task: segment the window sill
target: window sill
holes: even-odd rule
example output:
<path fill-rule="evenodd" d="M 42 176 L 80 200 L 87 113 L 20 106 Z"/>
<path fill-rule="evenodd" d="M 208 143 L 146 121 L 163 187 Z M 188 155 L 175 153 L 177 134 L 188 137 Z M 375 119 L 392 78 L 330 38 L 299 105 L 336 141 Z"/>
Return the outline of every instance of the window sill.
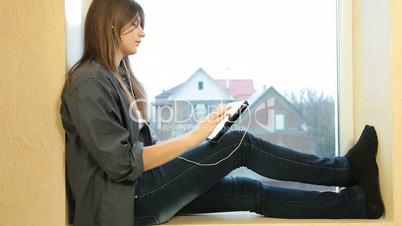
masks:
<path fill-rule="evenodd" d="M 352 219 L 290 219 L 268 218 L 262 217 L 258 215 L 250 213 L 244 212 L 229 212 L 231 213 L 209 214 L 204 214 L 188 216 L 179 216 L 175 217 L 167 223 L 162 225 L 178 226 L 187 225 L 196 226 L 235 225 L 254 225 L 258 226 L 265 225 L 296 226 L 313 226 L 336 225 L 341 225 L 346 226 L 351 225 L 355 226 L 364 225 L 364 226 L 369 225 L 394 226 L 396 224 L 394 222 L 384 219 L 374 220 Z"/>

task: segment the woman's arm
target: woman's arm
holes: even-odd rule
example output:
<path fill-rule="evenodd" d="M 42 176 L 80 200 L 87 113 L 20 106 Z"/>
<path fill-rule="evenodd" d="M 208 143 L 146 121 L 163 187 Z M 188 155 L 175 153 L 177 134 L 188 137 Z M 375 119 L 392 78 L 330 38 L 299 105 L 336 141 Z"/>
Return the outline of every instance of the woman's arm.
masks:
<path fill-rule="evenodd" d="M 195 146 L 199 144 L 195 139 L 191 139 L 191 133 L 187 133 L 178 137 L 168 140 L 157 143 L 153 145 L 144 147 L 143 151 L 144 171 L 157 167 L 182 154 L 182 153 L 190 148 Z"/>
<path fill-rule="evenodd" d="M 182 153 L 191 148 L 198 145 L 207 138 L 216 126 L 226 115 L 229 108 L 228 106 L 218 108 L 213 112 L 211 113 L 200 122 L 195 129 L 185 134 L 175 138 L 157 143 L 153 145 L 144 147 L 143 150 L 143 155 L 144 171 L 157 167 L 181 155 Z"/>

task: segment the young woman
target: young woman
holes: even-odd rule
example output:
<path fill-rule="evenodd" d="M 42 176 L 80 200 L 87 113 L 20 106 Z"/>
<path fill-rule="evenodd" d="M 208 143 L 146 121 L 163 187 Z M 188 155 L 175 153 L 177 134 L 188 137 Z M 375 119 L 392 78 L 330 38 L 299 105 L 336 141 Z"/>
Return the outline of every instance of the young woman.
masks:
<path fill-rule="evenodd" d="M 176 138 L 159 142 L 148 126 L 137 119 L 147 120 L 147 103 L 144 88 L 132 72 L 128 56 L 136 53 L 144 34 L 144 14 L 142 8 L 134 0 L 93 0 L 86 18 L 84 52 L 82 57 L 69 72 L 62 95 L 61 115 L 66 135 L 66 158 L 70 222 L 77 226 L 125 226 L 159 224 L 166 222 L 177 214 L 184 214 L 229 211 L 252 211 L 268 217 L 295 218 L 380 218 L 384 211 L 378 184 L 378 168 L 376 163 L 377 137 L 373 127 L 366 126 L 358 142 L 343 157 L 323 158 L 294 151 L 258 138 L 245 131 L 227 132 L 219 143 L 212 143 L 204 140 L 227 113 L 228 107 L 218 108 L 199 123 L 194 130 Z M 245 166 L 254 171 L 269 178 L 306 183 L 347 187 L 338 193 L 295 190 L 275 187 L 247 178 L 224 178 L 228 173 L 241 166 Z M 200 165 L 186 161 L 178 156 L 207 165 Z M 234 148 L 239 148 L 231 155 Z"/>

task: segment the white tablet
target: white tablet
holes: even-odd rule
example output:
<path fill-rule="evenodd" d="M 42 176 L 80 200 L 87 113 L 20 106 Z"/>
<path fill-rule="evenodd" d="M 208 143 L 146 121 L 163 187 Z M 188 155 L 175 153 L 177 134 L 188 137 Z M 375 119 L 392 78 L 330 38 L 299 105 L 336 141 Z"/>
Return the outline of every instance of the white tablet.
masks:
<path fill-rule="evenodd" d="M 230 115 L 225 117 L 215 128 L 212 133 L 208 136 L 207 140 L 214 142 L 218 142 L 229 129 L 231 126 L 239 117 L 249 105 L 247 101 L 236 101 L 226 104 L 232 107 L 227 111 Z"/>

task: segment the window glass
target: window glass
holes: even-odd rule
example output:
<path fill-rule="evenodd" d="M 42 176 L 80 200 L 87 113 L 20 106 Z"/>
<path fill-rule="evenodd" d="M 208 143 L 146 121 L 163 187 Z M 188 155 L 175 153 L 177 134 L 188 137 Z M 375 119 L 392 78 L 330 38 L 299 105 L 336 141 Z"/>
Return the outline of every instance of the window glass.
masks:
<path fill-rule="evenodd" d="M 144 85 L 148 93 L 152 116 L 151 124 L 162 140 L 171 138 L 190 130 L 209 112 L 217 105 L 237 100 L 248 100 L 250 104 L 250 114 L 246 113 L 235 125 L 233 129 L 240 128 L 245 129 L 257 136 L 276 144 L 285 146 L 305 153 L 328 157 L 335 155 L 335 128 L 337 85 L 337 0 L 251 0 L 247 1 L 231 0 L 194 0 L 190 1 L 176 0 L 137 0 L 143 7 L 146 15 L 145 24 L 145 36 L 137 53 L 130 58 L 137 76 Z M 314 189 L 333 189 L 325 187 L 274 181 L 260 176 L 246 169 L 239 169 L 233 174 L 254 177 L 281 186 Z M 250 119 L 250 127 L 246 128 Z"/>

